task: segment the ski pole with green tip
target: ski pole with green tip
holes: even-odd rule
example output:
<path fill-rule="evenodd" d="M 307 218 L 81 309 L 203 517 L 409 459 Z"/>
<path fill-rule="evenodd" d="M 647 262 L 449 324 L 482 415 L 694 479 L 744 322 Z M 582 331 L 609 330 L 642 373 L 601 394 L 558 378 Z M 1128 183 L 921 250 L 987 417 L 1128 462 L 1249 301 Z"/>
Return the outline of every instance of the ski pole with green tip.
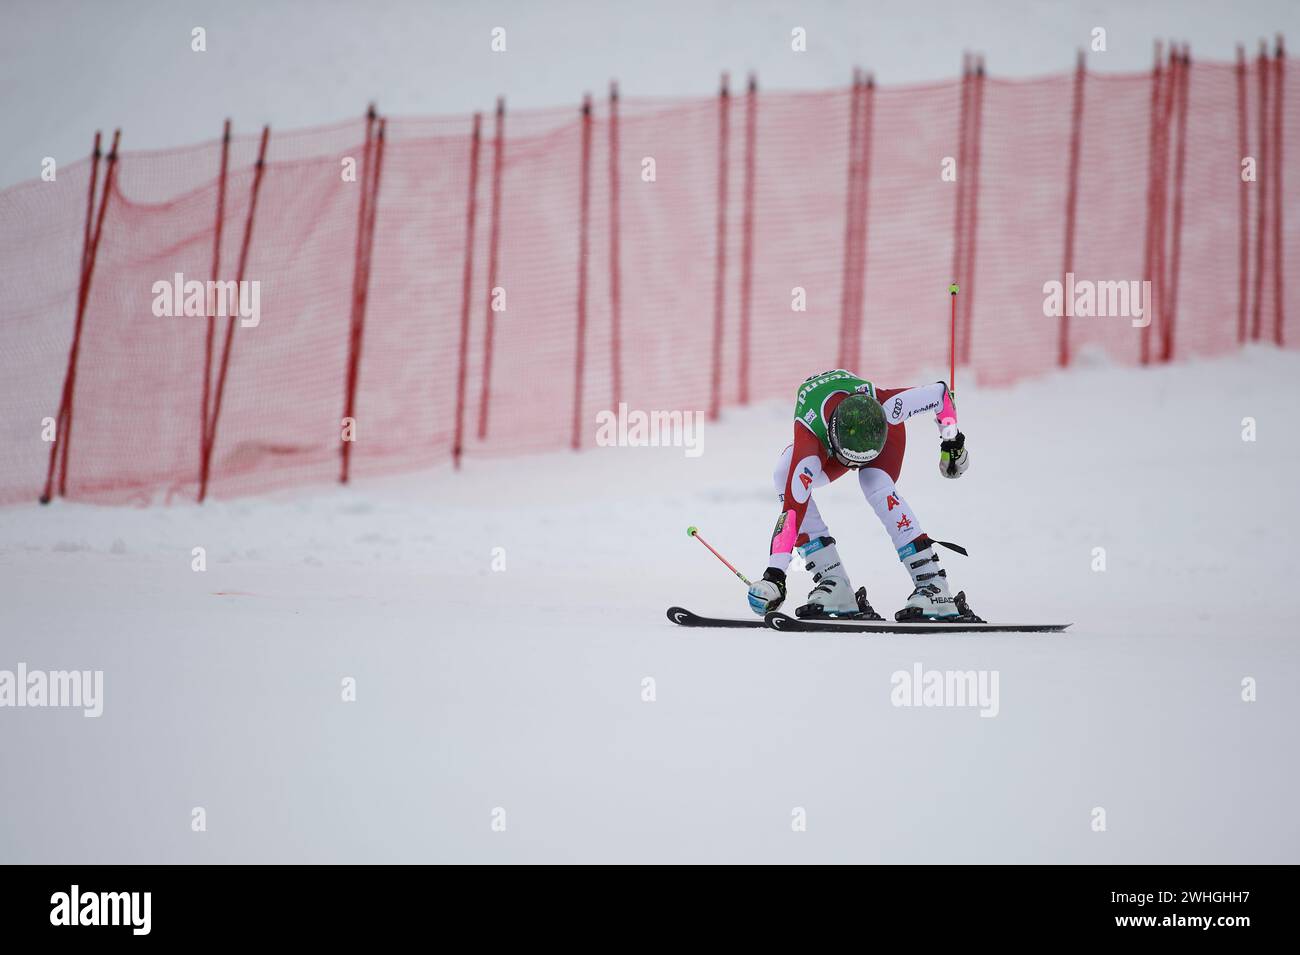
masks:
<path fill-rule="evenodd" d="M 951 302 L 950 335 L 950 379 L 948 383 L 949 393 L 955 395 L 955 362 L 956 330 L 956 316 L 957 298 L 959 291 L 959 285 L 954 281 L 949 287 Z"/>
<path fill-rule="evenodd" d="M 697 527 L 691 526 L 687 528 L 688 536 L 695 538 L 726 566 L 742 581 L 748 586 L 752 586 L 751 581 L 737 569 L 706 541 L 700 536 Z"/>

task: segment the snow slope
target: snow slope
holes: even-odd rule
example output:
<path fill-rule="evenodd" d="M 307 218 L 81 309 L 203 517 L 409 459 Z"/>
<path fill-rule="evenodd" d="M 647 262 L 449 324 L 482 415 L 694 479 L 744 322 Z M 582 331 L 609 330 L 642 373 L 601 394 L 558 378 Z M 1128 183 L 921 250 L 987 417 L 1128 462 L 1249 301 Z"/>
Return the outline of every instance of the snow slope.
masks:
<path fill-rule="evenodd" d="M 747 615 L 743 588 L 684 532 L 691 523 L 748 572 L 760 573 L 776 508 L 769 473 L 791 429 L 784 403 L 734 412 L 706 430 L 700 458 L 676 448 L 612 448 L 502 462 L 284 497 L 143 510 L 58 504 L 0 510 L 0 668 L 103 669 L 106 693 L 102 718 L 59 709 L 0 709 L 0 862 L 463 861 L 1300 862 L 1295 806 L 1299 670 L 1286 546 L 1300 531 L 1294 490 L 1300 450 L 1290 430 L 1300 357 L 1254 348 L 1232 359 L 1141 371 L 1093 366 L 999 391 L 961 390 L 973 466 L 960 482 L 940 479 L 932 424 L 913 420 L 902 487 L 931 533 L 968 545 L 971 558 L 945 557 L 951 577 L 986 618 L 1073 620 L 1067 636 L 820 636 L 677 629 L 663 617 L 672 602 L 715 614 Z M 853 481 L 817 493 L 852 577 L 883 611 L 902 604 L 909 582 Z M 924 668 L 999 671 L 1000 713 L 891 706 L 892 672 Z M 193 547 L 207 548 L 207 572 L 191 571 Z M 343 678 L 356 678 L 357 702 L 340 701 Z M 206 809 L 207 832 L 190 831 L 191 810 Z M 1257 419 L 1258 441 L 1242 441 L 1242 418 Z M 1258 681 L 1258 701 L 1241 701 L 1244 677 Z M 1093 807 L 1106 809 L 1107 832 L 1091 831 Z M 807 832 L 791 831 L 794 808 L 807 810 Z M 656 702 L 642 702 L 643 678 L 655 679 Z M 1107 570 L 1092 571 L 1095 547 L 1106 548 Z M 491 829 L 495 808 L 505 809 L 506 831 Z M 802 571 L 791 576 L 796 595 L 811 585 Z"/>

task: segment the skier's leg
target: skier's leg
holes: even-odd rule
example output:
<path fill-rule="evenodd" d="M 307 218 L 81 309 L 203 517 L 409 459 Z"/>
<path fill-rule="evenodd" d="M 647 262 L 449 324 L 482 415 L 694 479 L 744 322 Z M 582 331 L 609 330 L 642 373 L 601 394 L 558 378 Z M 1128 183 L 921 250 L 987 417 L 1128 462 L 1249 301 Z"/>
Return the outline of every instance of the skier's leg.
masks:
<path fill-rule="evenodd" d="M 884 471 L 876 468 L 865 467 L 859 470 L 859 481 L 863 494 L 887 532 L 896 550 L 901 554 L 904 547 L 920 536 L 924 536 L 919 520 L 912 509 L 902 497 L 890 475 Z"/>
<path fill-rule="evenodd" d="M 893 476 L 880 468 L 869 467 L 859 470 L 859 481 L 864 495 L 889 535 L 899 557 L 912 578 L 914 589 L 906 604 L 896 615 L 897 620 L 952 617 L 959 613 L 948 587 L 946 571 L 939 566 L 939 558 L 914 511 L 897 489 Z"/>

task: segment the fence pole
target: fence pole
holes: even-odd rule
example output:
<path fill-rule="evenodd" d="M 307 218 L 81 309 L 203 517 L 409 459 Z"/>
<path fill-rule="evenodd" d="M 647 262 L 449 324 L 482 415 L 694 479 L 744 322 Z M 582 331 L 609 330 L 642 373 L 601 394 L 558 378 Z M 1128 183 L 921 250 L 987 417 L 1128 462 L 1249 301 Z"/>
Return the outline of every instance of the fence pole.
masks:
<path fill-rule="evenodd" d="M 221 248 L 223 233 L 225 200 L 227 188 L 228 166 L 231 137 L 231 122 L 228 118 L 224 121 L 215 218 L 211 274 L 212 282 L 219 282 Z M 209 408 L 211 400 L 211 369 L 215 330 L 215 308 L 210 296 L 206 319 L 206 330 L 202 390 L 200 445 L 200 474 L 208 429 Z"/>
<path fill-rule="evenodd" d="M 466 215 L 466 225 L 462 280 L 462 298 L 458 349 L 456 411 L 453 447 L 453 464 L 456 469 L 460 469 L 463 450 L 463 436 L 467 373 L 468 349 L 473 270 L 473 257 L 477 204 L 476 200 L 481 136 L 481 113 L 475 112 L 473 119 L 470 147 Z"/>
<path fill-rule="evenodd" d="M 483 365 L 479 406 L 477 436 L 479 441 L 486 440 L 490 408 L 490 393 L 494 346 L 495 315 L 493 309 L 494 290 L 498 287 L 501 183 L 503 165 L 505 106 L 504 98 L 499 96 L 496 106 L 493 149 L 487 299 L 485 305 L 485 323 Z"/>
<path fill-rule="evenodd" d="M 1245 344 L 1247 333 L 1247 309 L 1249 273 L 1249 197 L 1248 184 L 1242 176 L 1241 163 L 1248 155 L 1247 122 L 1247 72 L 1244 46 L 1237 43 L 1235 68 L 1237 103 L 1238 166 L 1238 217 L 1239 233 L 1237 338 L 1239 345 Z"/>
<path fill-rule="evenodd" d="M 1173 214 L 1169 279 L 1169 289 L 1166 298 L 1167 308 L 1162 326 L 1162 340 L 1161 361 L 1168 363 L 1173 355 L 1181 256 L 1181 239 L 1183 215 L 1184 178 L 1186 162 L 1186 136 L 1188 105 L 1190 58 L 1189 48 L 1185 45 L 1175 56 L 1177 70 L 1173 93 L 1177 101 L 1177 126 L 1178 144 L 1175 157 Z"/>
<path fill-rule="evenodd" d="M 208 432 L 205 436 L 198 502 L 202 503 L 205 499 L 210 473 L 211 455 L 214 448 L 233 342 L 233 333 L 236 316 L 228 316 L 227 323 L 215 394 Z M 259 194 L 265 167 L 265 160 L 269 138 L 269 126 L 263 126 L 251 192 L 249 209 L 246 219 L 237 268 L 236 281 L 237 289 L 242 284 L 246 270 Z"/>
<path fill-rule="evenodd" d="M 1072 94 L 1072 113 L 1065 218 L 1065 231 L 1062 276 L 1062 288 L 1068 287 L 1068 276 L 1073 267 L 1081 147 L 1082 125 L 1084 106 L 1084 86 L 1086 77 L 1085 54 L 1081 48 L 1078 52 Z M 1067 368 L 1070 362 L 1070 343 L 1067 310 L 1063 308 L 1058 327 L 1058 367 Z"/>
<path fill-rule="evenodd" d="M 1157 234 L 1158 291 L 1157 296 L 1158 307 L 1154 312 L 1155 322 L 1143 330 L 1149 336 L 1158 332 L 1162 342 L 1168 319 L 1168 294 L 1170 287 L 1169 260 L 1170 230 L 1170 163 L 1172 126 L 1179 76 L 1177 46 L 1171 41 L 1167 47 L 1159 131 L 1159 176 Z M 1148 345 L 1148 362 L 1153 357 Z"/>
<path fill-rule="evenodd" d="M 967 236 L 964 248 L 965 260 L 963 290 L 959 303 L 963 311 L 962 363 L 969 364 L 971 358 L 973 300 L 977 237 L 979 186 L 982 151 L 982 111 L 985 81 L 985 64 L 982 54 L 976 58 L 972 97 L 973 103 L 970 150 L 971 181 L 967 196 L 968 211 L 965 217 Z"/>
<path fill-rule="evenodd" d="M 591 98 L 588 94 L 584 99 L 581 114 L 581 157 L 579 215 L 579 240 L 577 294 L 577 318 L 574 372 L 574 391 L 571 430 L 571 448 L 578 451 L 581 446 L 581 421 L 585 364 L 585 347 L 587 316 L 590 190 L 590 170 L 592 127 L 592 109 Z"/>
<path fill-rule="evenodd" d="M 718 154 L 716 223 L 713 339 L 712 343 L 710 400 L 708 418 L 716 421 L 720 415 L 721 400 L 722 350 L 724 326 L 726 255 L 726 211 L 728 196 L 729 109 L 730 102 L 728 75 L 724 73 L 721 78 L 718 115 Z"/>
<path fill-rule="evenodd" d="M 365 119 L 365 134 L 363 146 L 356 235 L 354 246 L 354 267 L 351 302 L 348 328 L 349 342 L 348 362 L 346 367 L 343 418 L 353 418 L 355 383 L 358 367 L 354 361 L 356 345 L 356 329 L 361 299 L 361 289 L 365 268 L 366 229 L 370 196 L 370 177 L 372 173 L 374 147 L 374 129 L 376 121 L 376 110 L 373 103 L 368 107 Z M 350 441 L 344 439 L 341 431 L 340 438 L 340 483 L 348 482 L 350 464 Z"/>
<path fill-rule="evenodd" d="M 1273 171 L 1271 179 L 1273 188 L 1273 259 L 1274 272 L 1274 344 L 1280 347 L 1284 344 L 1284 313 L 1283 202 L 1283 92 L 1285 84 L 1285 54 L 1282 34 L 1276 36 L 1274 96 Z"/>
<path fill-rule="evenodd" d="M 1141 363 L 1145 365 L 1152 361 L 1151 336 L 1156 332 L 1160 332 L 1165 320 L 1166 265 L 1165 258 L 1168 185 L 1168 141 L 1173 91 L 1176 84 L 1175 48 L 1171 44 L 1167 58 L 1162 59 L 1155 116 L 1155 177 L 1152 212 L 1153 220 L 1151 239 L 1152 247 L 1154 302 L 1149 305 L 1150 322 L 1141 329 Z"/>
<path fill-rule="evenodd" d="M 378 123 L 371 157 L 373 170 L 364 177 L 367 198 L 364 212 L 363 241 L 360 275 L 357 292 L 354 320 L 351 326 L 349 344 L 349 370 L 346 417 L 355 418 L 355 402 L 364 337 L 364 326 L 367 308 L 379 190 L 386 135 L 386 118 L 380 117 Z M 355 434 L 352 441 L 342 442 L 341 482 L 346 483 L 349 476 L 350 460 Z"/>
<path fill-rule="evenodd" d="M 951 272 L 952 281 L 960 285 L 966 283 L 963 271 L 965 234 L 964 221 L 966 210 L 966 180 L 968 173 L 968 145 L 971 107 L 971 95 L 973 82 L 972 59 L 969 52 L 964 52 L 962 60 L 962 74 L 960 90 L 956 184 L 956 205 L 954 219 L 953 255 Z"/>
<path fill-rule="evenodd" d="M 750 367 L 754 232 L 755 175 L 756 171 L 756 119 L 758 86 L 756 75 L 751 73 L 748 79 L 746 98 L 744 175 L 743 193 L 741 268 L 739 362 L 739 403 L 746 406 L 750 399 Z"/>
<path fill-rule="evenodd" d="M 856 366 L 861 357 L 861 331 L 864 320 L 865 284 L 867 256 L 869 197 L 874 111 L 874 76 L 866 74 L 860 94 L 860 107 L 862 115 L 859 133 L 859 164 L 857 206 L 855 217 L 854 263 L 850 331 L 848 347 L 849 368 Z"/>
<path fill-rule="evenodd" d="M 76 377 L 79 365 L 79 351 L 84 320 L 107 208 L 114 182 L 120 138 L 120 129 L 115 131 L 107 161 L 103 190 L 89 256 L 85 264 L 85 277 L 80 290 L 78 309 L 79 313 L 69 365 L 63 433 L 60 448 L 58 491 L 59 497 L 65 497 L 74 410 Z"/>
<path fill-rule="evenodd" d="M 96 130 L 93 143 L 91 173 L 90 183 L 88 192 L 86 217 L 83 228 L 83 246 L 81 262 L 81 276 L 84 277 L 85 269 L 89 258 L 95 215 L 95 204 L 99 167 L 102 155 L 101 148 L 101 131 Z M 80 277 L 79 279 L 78 291 L 80 291 Z"/>
<path fill-rule="evenodd" d="M 1257 164 L 1258 181 L 1255 276 L 1251 326 L 1251 339 L 1258 342 L 1261 332 L 1261 322 L 1267 222 L 1267 200 L 1272 177 L 1269 160 L 1270 142 L 1267 125 L 1270 87 L 1269 79 L 1270 71 L 1266 42 L 1261 40 L 1258 60 L 1259 80 L 1259 154 Z"/>
<path fill-rule="evenodd" d="M 617 84 L 611 81 L 609 95 L 609 127 L 608 150 L 609 205 L 610 311 L 611 330 L 610 345 L 610 357 L 612 388 L 612 407 L 616 409 L 623 396 L 621 349 L 621 285 L 619 139 L 619 96 Z"/>
<path fill-rule="evenodd" d="M 1158 285 L 1156 251 L 1158 164 L 1159 138 L 1158 134 L 1162 83 L 1162 45 L 1157 40 L 1154 45 L 1155 51 L 1151 82 L 1151 93 L 1149 102 L 1147 207 L 1144 238 L 1143 267 L 1143 279 L 1151 283 L 1153 294 Z M 1154 294 L 1146 304 L 1148 322 L 1139 335 L 1139 363 L 1145 365 L 1149 361 L 1149 327 L 1155 316 L 1155 302 Z"/>
<path fill-rule="evenodd" d="M 51 499 L 56 465 L 59 460 L 70 400 L 70 390 L 76 364 L 83 321 L 82 292 L 87 282 L 87 269 L 90 262 L 96 216 L 95 204 L 99 165 L 101 160 L 101 133 L 96 131 L 93 143 L 86 215 L 83 231 L 83 247 L 79 270 L 78 292 L 73 334 L 59 405 L 57 410 L 54 440 L 51 444 L 45 484 L 39 500 L 41 504 L 48 504 Z"/>
<path fill-rule="evenodd" d="M 848 341 L 852 293 L 852 273 L 854 266 L 854 247 L 856 236 L 856 223 L 858 182 L 860 162 L 859 142 L 861 117 L 859 107 L 862 83 L 861 72 L 856 66 L 853 71 L 849 109 L 849 137 L 846 189 L 844 205 L 845 217 L 842 254 L 841 307 L 837 361 L 838 367 L 849 368 Z"/>

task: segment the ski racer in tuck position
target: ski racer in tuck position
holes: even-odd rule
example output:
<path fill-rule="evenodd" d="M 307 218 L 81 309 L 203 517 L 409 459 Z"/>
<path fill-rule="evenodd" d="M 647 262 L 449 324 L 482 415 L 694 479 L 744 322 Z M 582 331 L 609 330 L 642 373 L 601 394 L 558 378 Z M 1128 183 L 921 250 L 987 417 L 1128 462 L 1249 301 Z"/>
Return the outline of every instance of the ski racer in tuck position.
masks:
<path fill-rule="evenodd" d="M 896 621 L 979 621 L 966 604 L 964 592 L 952 595 L 934 547 L 915 512 L 896 487 L 904 457 L 906 435 L 903 423 L 914 415 L 934 411 L 941 438 L 939 467 L 943 477 L 955 479 L 966 471 L 969 461 L 952 396 L 945 382 L 900 389 L 877 389 L 870 381 L 840 368 L 807 378 L 797 392 L 793 442 L 779 457 L 773 479 L 782 507 L 771 540 L 768 568 L 749 590 L 749 604 L 758 615 L 778 609 L 786 598 L 786 571 L 797 547 L 815 581 L 806 603 L 795 610 L 797 617 L 849 617 L 881 620 L 867 601 L 864 588 L 854 591 L 836 549 L 836 544 L 813 499 L 813 490 L 855 470 L 865 498 L 885 528 L 915 587 L 903 608 L 895 614 Z"/>

